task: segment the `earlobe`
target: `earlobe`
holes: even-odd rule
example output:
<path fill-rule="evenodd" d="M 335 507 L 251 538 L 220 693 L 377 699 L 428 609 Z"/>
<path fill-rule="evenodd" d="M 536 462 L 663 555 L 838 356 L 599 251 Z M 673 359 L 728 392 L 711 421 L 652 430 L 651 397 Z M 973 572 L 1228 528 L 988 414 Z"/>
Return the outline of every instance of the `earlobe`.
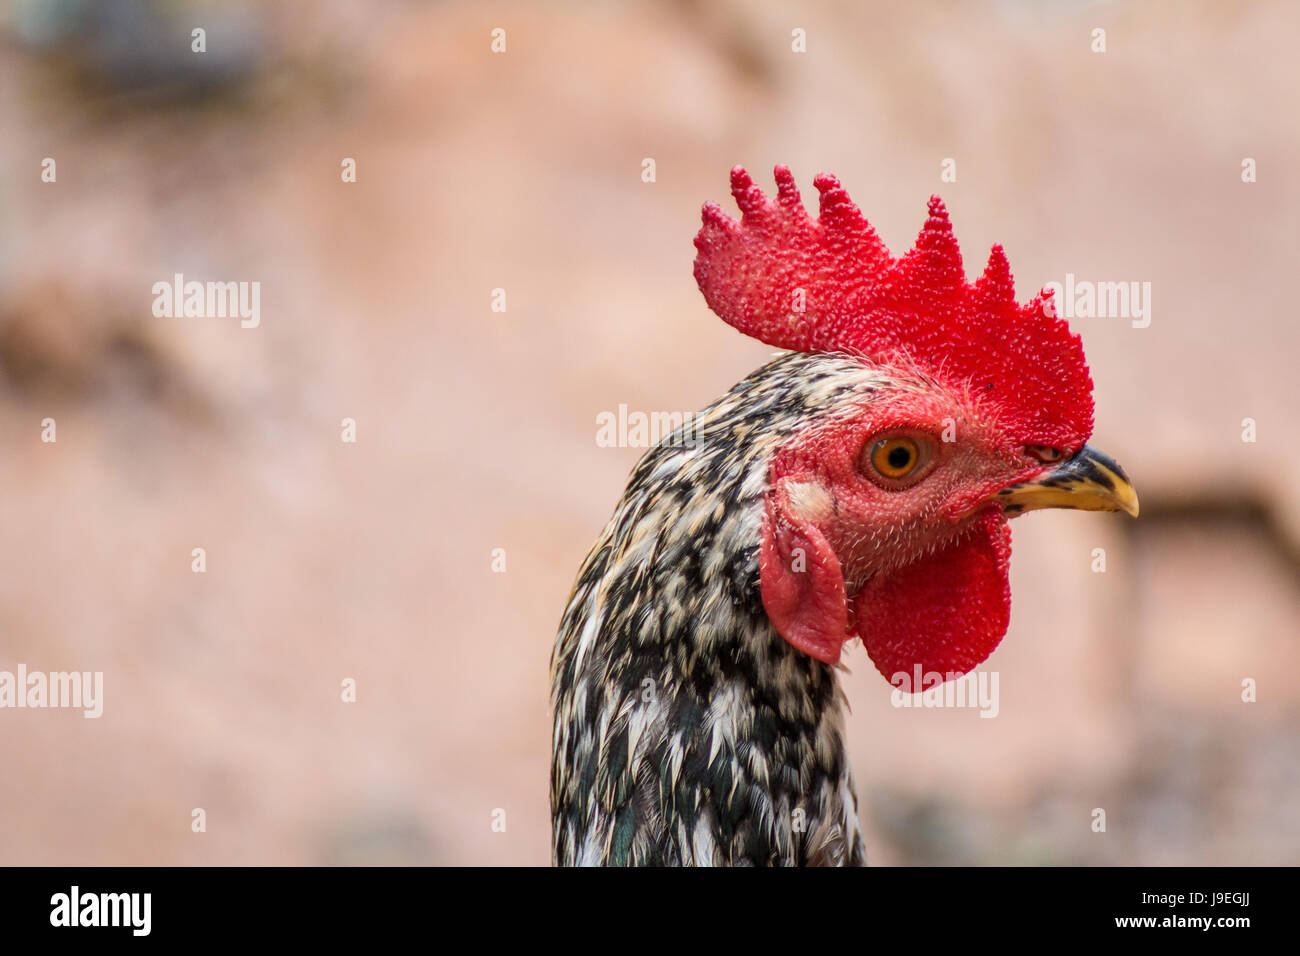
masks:
<path fill-rule="evenodd" d="M 763 522 L 759 556 L 760 582 L 763 605 L 776 630 L 793 646 L 817 659 L 830 664 L 838 663 L 843 643 L 853 635 L 847 634 L 847 600 L 840 562 L 822 532 L 805 516 L 798 513 L 791 503 L 788 484 L 783 481 L 769 492 Z"/>

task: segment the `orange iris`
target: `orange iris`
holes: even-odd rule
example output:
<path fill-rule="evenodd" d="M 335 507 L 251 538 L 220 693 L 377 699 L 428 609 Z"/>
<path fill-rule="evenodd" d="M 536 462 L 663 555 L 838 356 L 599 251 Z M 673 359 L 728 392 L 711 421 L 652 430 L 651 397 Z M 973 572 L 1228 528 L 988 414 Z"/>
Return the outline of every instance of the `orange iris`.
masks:
<path fill-rule="evenodd" d="M 894 437 L 877 442 L 871 451 L 871 462 L 874 469 L 883 476 L 890 479 L 900 479 L 905 477 L 915 469 L 920 459 L 918 444 L 913 439 L 906 437 Z"/>

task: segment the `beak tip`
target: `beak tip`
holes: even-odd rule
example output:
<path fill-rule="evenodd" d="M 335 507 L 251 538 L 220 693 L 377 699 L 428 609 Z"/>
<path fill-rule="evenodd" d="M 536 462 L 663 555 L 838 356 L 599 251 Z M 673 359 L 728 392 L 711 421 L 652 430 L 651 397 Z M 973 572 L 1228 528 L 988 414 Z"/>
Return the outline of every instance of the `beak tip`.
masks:
<path fill-rule="evenodd" d="M 1122 468 L 1113 460 L 1086 444 L 1082 450 L 1046 476 L 1002 489 L 997 496 L 1003 504 L 1004 512 L 1010 515 L 1040 508 L 1062 508 L 1093 511 L 1122 511 L 1136 519 L 1140 511 L 1137 492 Z"/>
<path fill-rule="evenodd" d="M 1120 486 L 1115 489 L 1115 501 L 1117 505 L 1117 510 L 1122 510 L 1134 519 L 1139 518 L 1140 508 L 1139 499 L 1135 489 L 1125 476 Z"/>

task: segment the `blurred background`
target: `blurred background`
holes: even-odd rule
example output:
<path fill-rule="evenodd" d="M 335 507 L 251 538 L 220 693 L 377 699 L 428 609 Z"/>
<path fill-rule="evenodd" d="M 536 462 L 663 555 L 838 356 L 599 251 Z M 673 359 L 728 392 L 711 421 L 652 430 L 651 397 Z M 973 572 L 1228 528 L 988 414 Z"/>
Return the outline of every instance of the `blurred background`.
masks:
<path fill-rule="evenodd" d="M 1000 711 L 898 709 L 859 646 L 848 651 L 849 738 L 873 863 L 1283 864 L 1300 862 L 1300 530 L 1294 280 L 1300 245 L 1300 84 L 1293 49 L 1300 9 L 1279 3 L 783 3 L 205 2 L 201 0 L 16 0 L 0 10 L 0 669 L 103 671 L 103 717 L 65 710 L 0 710 L 0 864 L 549 863 L 549 652 L 575 570 L 611 512 L 640 449 L 598 447 L 596 415 L 617 409 L 693 411 L 765 361 L 769 351 L 708 312 L 690 273 L 701 202 L 728 199 L 728 169 L 741 162 L 769 189 L 773 163 L 790 164 L 807 199 L 816 172 L 835 172 L 896 253 L 911 244 L 934 191 L 946 199 L 971 272 L 1002 241 L 1025 299 L 1051 279 L 1152 283 L 1148 327 L 1117 317 L 1077 318 L 1097 386 L 1096 444 L 1123 462 L 1141 492 L 1143 518 L 1043 512 L 1015 521 L 1012 628 L 987 667 L 1000 672 Z M 261 322 L 154 317 L 152 283 L 187 279 L 261 282 Z M 57 420 L 57 443 L 40 441 L 44 418 Z"/>

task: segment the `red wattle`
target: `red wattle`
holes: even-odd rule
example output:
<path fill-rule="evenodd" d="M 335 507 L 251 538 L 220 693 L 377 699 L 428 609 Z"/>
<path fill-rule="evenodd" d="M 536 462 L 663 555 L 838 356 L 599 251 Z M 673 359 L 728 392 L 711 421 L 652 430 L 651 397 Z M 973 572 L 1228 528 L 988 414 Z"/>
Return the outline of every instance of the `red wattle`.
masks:
<path fill-rule="evenodd" d="M 990 511 L 980 516 L 970 534 L 946 549 L 872 579 L 854 598 L 855 626 L 873 663 L 883 676 L 906 691 L 917 692 L 924 688 L 912 686 L 917 667 L 923 675 L 937 672 L 943 681 L 964 674 L 986 660 L 1004 637 L 1011 615 L 1008 570 L 1010 551 L 1010 527 L 999 511 Z"/>

